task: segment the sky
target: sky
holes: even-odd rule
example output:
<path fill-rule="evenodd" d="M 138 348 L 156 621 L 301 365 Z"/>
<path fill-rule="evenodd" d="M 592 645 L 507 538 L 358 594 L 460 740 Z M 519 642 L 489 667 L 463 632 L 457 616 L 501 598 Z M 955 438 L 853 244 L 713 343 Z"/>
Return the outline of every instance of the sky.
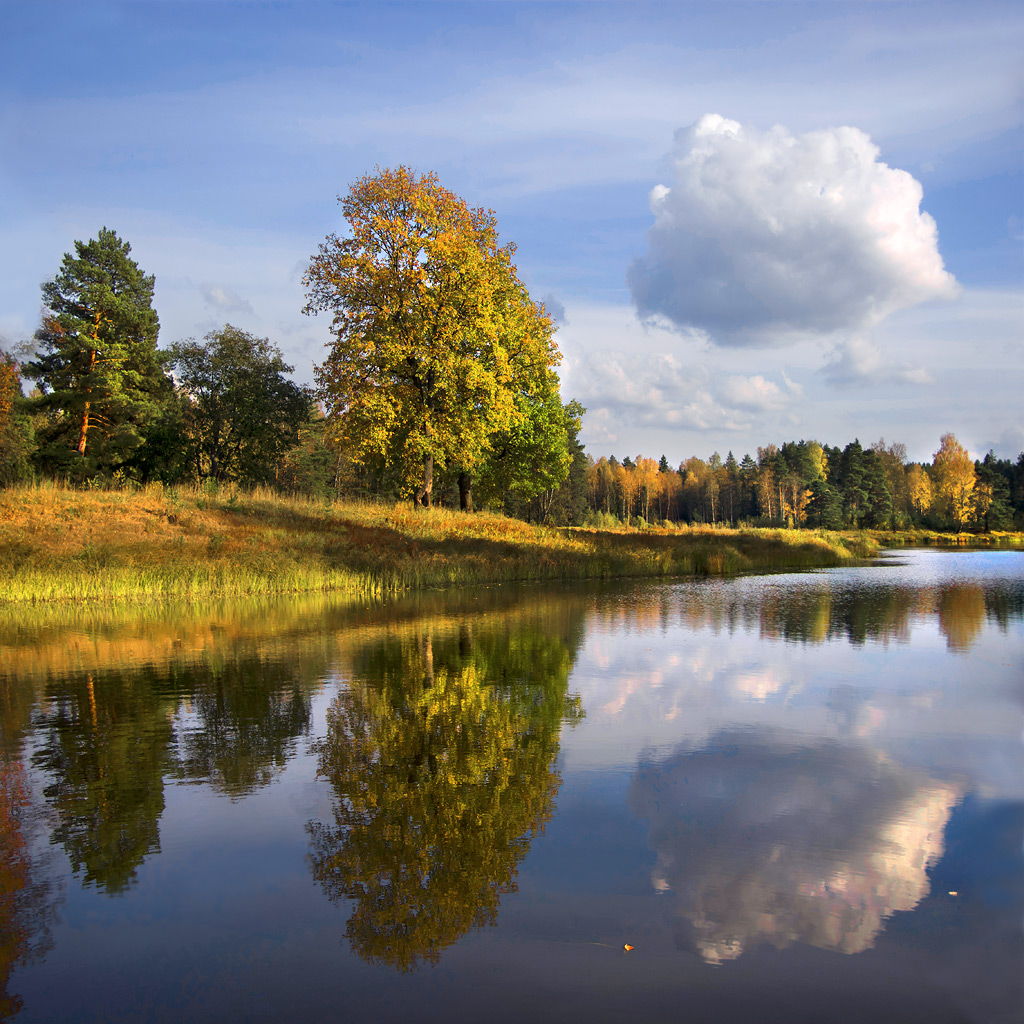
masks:
<path fill-rule="evenodd" d="M 358 177 L 399 163 L 428 172 L 471 204 L 494 209 L 503 241 L 516 243 L 519 275 L 559 322 L 562 393 L 587 407 L 580 436 L 592 456 L 706 457 L 804 438 L 830 444 L 903 442 L 911 459 L 928 461 L 950 431 L 978 458 L 990 449 L 1014 460 L 1024 447 L 1024 8 L 1015 3 L 756 2 L 680 3 L 233 3 L 226 0 L 59 3 L 0 0 L 0 345 L 11 348 L 31 339 L 41 314 L 40 284 L 57 273 L 63 254 L 107 225 L 129 242 L 139 267 L 154 277 L 162 347 L 231 324 L 278 344 L 304 384 L 330 344 L 328 316 L 304 316 L 303 272 L 328 232 L 345 230 L 337 200 Z"/>

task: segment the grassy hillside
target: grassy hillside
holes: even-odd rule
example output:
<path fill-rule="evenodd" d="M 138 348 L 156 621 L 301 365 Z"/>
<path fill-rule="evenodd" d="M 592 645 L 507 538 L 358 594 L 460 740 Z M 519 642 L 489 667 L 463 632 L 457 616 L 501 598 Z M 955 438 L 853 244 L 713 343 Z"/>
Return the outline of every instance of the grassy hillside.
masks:
<path fill-rule="evenodd" d="M 512 581 L 721 574 L 755 570 L 838 565 L 874 554 L 877 542 L 861 535 L 804 531 L 691 528 L 642 532 L 543 528 L 493 514 L 414 509 L 410 504 L 334 503 L 283 497 L 270 491 L 239 492 L 229 489 L 76 490 L 47 483 L 0 491 L 0 601 L 111 600 L 321 591 L 377 596 L 412 589 Z"/>

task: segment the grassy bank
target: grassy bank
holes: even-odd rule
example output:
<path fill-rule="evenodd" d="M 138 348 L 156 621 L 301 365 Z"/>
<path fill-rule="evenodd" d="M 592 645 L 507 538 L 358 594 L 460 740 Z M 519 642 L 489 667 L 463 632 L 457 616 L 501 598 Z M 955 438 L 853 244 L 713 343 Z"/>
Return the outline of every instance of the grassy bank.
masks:
<path fill-rule="evenodd" d="M 953 547 L 1007 549 L 1024 549 L 1024 533 L 1007 531 L 994 531 L 990 533 L 955 533 L 921 529 L 916 530 L 882 531 L 869 531 L 871 537 L 883 547 L 895 548 L 902 547 Z"/>
<path fill-rule="evenodd" d="M 736 572 L 839 565 L 872 555 L 879 545 L 863 535 L 803 531 L 694 528 L 642 531 L 596 531 L 539 527 L 492 514 L 467 515 L 447 510 L 416 510 L 408 504 L 336 503 L 283 497 L 270 491 L 241 492 L 225 489 L 76 490 L 46 483 L 0 491 L 0 601 L 106 601 L 324 591 L 378 597 L 406 590 L 512 581 L 731 574 Z"/>

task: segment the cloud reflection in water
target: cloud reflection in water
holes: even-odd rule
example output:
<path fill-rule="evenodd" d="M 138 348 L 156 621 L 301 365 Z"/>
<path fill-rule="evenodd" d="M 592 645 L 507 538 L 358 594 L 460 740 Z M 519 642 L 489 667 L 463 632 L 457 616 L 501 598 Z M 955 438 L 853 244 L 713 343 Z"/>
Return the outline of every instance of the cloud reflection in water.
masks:
<path fill-rule="evenodd" d="M 757 943 L 766 942 L 781 949 L 797 941 L 848 954 L 870 949 L 888 916 L 914 908 L 929 891 L 927 872 L 943 853 L 943 830 L 960 795 L 956 786 L 934 780 L 920 770 L 902 767 L 871 748 L 820 740 L 811 745 L 769 730 L 719 732 L 704 749 L 641 764 L 630 787 L 629 806 L 633 813 L 649 822 L 648 842 L 657 857 L 651 880 L 657 891 L 674 891 L 680 915 L 692 925 L 697 952 L 710 964 L 732 960 Z"/>

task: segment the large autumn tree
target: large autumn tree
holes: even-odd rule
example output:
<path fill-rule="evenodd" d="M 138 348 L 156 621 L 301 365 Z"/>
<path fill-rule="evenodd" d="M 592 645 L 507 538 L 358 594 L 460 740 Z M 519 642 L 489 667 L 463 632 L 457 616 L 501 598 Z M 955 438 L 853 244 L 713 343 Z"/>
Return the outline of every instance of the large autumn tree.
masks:
<path fill-rule="evenodd" d="M 58 275 L 41 286 L 45 311 L 35 339 L 40 355 L 25 366 L 25 375 L 37 381 L 42 394 L 34 403 L 46 422 L 39 435 L 43 460 L 52 469 L 82 475 L 119 469 L 143 442 L 145 430 L 158 416 L 171 387 L 162 367 L 165 356 L 157 351 L 158 317 L 152 305 L 155 278 L 145 275 L 130 256 L 131 246 L 105 226 L 94 240 L 74 243 L 75 252 L 65 254 Z"/>
<path fill-rule="evenodd" d="M 313 258 L 305 280 L 308 290 L 306 313 L 332 312 L 334 340 L 326 362 L 316 370 L 316 380 L 331 419 L 334 437 L 356 461 L 398 467 L 422 504 L 430 505 L 435 464 L 457 467 L 462 475 L 473 474 L 486 456 L 489 438 L 512 427 L 528 414 L 530 394 L 542 399 L 551 392 L 553 369 L 559 357 L 553 338 L 554 325 L 541 307 L 532 302 L 513 265 L 514 245 L 500 245 L 494 212 L 472 207 L 440 185 L 437 176 L 400 167 L 361 177 L 340 201 L 349 229 L 347 236 L 329 235 Z"/>

